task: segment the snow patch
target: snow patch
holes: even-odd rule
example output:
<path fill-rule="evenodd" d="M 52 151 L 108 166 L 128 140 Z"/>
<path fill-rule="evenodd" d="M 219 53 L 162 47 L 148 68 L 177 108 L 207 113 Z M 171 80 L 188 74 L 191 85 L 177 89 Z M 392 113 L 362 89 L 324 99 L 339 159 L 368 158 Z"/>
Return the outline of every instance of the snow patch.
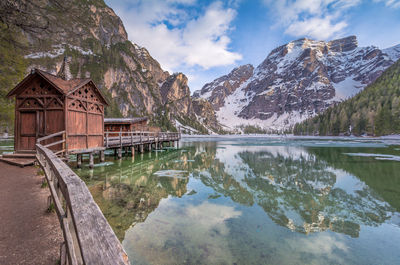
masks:
<path fill-rule="evenodd" d="M 175 123 L 177 128 L 182 127 L 180 128 L 186 130 L 199 134 L 201 133 L 197 130 L 189 126 L 181 124 L 178 120 L 175 120 Z"/>
<path fill-rule="evenodd" d="M 38 52 L 30 54 L 24 56 L 24 58 L 29 59 L 37 59 L 47 57 L 51 58 L 55 58 L 65 53 L 66 47 L 68 47 L 73 50 L 77 51 L 83 55 L 94 55 L 94 53 L 89 49 L 90 50 L 85 50 L 80 47 L 72 45 L 66 44 L 67 45 L 62 44 L 60 45 L 53 45 L 53 50 L 45 52 Z"/>
<path fill-rule="evenodd" d="M 333 85 L 335 89 L 335 97 L 331 100 L 340 101 L 350 98 L 359 92 L 364 88 L 364 86 L 361 82 L 353 80 L 353 76 L 350 76 L 345 79 L 341 82 L 337 83 L 333 83 Z"/>
<path fill-rule="evenodd" d="M 380 154 L 366 153 L 343 153 L 346 155 L 350 156 L 367 157 L 373 157 L 377 160 L 387 160 L 396 161 L 400 161 L 400 156 L 384 154 Z"/>
<path fill-rule="evenodd" d="M 390 59 L 395 62 L 400 59 L 400 43 L 399 45 L 385 49 L 384 48 L 383 52 L 388 55 L 389 59 Z"/>

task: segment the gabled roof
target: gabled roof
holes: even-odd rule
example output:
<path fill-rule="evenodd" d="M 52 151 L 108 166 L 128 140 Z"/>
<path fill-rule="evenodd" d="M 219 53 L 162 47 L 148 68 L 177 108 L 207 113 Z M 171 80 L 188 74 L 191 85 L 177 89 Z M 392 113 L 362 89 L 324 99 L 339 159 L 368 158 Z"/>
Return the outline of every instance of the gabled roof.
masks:
<path fill-rule="evenodd" d="M 143 121 L 147 121 L 148 119 L 148 117 L 137 117 L 135 118 L 105 118 L 104 121 L 105 124 L 132 124 Z"/>
<path fill-rule="evenodd" d="M 35 69 L 37 72 L 56 87 L 62 90 L 62 93 L 66 95 L 67 94 L 71 91 L 81 87 L 91 81 L 91 79 L 87 78 L 82 79 L 80 78 L 68 80 L 65 80 L 55 75 L 45 72 L 41 70 Z"/>
<path fill-rule="evenodd" d="M 39 75 L 48 82 L 56 89 L 62 94 L 67 96 L 72 93 L 76 90 L 91 82 L 98 92 L 104 104 L 108 105 L 107 101 L 101 92 L 96 86 L 90 78 L 78 78 L 69 80 L 65 80 L 62 78 L 52 74 L 46 72 L 39 69 L 33 69 L 30 74 L 23 79 L 19 84 L 7 94 L 7 98 L 13 96 L 27 83 L 33 79 L 35 75 Z"/>

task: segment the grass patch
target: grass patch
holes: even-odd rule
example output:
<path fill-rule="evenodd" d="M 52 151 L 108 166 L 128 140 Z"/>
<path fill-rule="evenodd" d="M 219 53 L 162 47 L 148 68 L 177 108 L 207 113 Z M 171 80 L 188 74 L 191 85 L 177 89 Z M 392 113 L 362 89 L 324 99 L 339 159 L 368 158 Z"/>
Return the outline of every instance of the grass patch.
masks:
<path fill-rule="evenodd" d="M 47 209 L 47 212 L 50 213 L 55 212 L 55 206 L 53 202 L 51 202 Z"/>
<path fill-rule="evenodd" d="M 44 178 L 41 185 L 41 188 L 47 188 L 48 187 L 48 183 L 46 179 Z"/>

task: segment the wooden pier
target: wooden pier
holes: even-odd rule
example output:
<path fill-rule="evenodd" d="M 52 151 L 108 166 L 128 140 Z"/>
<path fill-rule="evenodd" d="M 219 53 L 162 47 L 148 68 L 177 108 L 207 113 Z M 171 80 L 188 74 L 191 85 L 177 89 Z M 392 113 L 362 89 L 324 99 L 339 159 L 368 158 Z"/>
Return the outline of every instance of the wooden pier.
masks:
<path fill-rule="evenodd" d="M 99 154 L 100 162 L 104 162 L 105 158 L 105 150 L 109 149 L 113 149 L 116 156 L 120 159 L 122 158 L 123 149 L 126 153 L 130 152 L 132 156 L 137 152 L 144 153 L 142 152 L 160 149 L 166 146 L 172 147 L 176 145 L 179 146 L 179 141 L 182 135 L 178 132 L 145 132 L 141 131 L 125 132 L 104 132 L 104 146 L 82 149 L 68 150 L 67 136 L 65 131 L 62 131 L 37 139 L 37 143 L 47 148 L 53 148 L 54 154 L 59 156 L 63 159 L 68 160 L 69 155 L 77 155 L 77 167 L 80 168 L 82 164 L 82 157 L 85 153 L 89 155 L 89 167 L 94 168 L 94 156 Z M 59 149 L 54 149 L 55 145 Z M 43 145 L 45 141 L 47 144 Z"/>

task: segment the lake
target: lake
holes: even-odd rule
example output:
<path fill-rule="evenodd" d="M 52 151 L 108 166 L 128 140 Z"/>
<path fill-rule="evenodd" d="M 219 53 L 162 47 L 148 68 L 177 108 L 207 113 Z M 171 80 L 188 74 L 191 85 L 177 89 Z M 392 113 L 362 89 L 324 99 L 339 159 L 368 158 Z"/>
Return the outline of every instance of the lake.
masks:
<path fill-rule="evenodd" d="M 117 161 L 110 151 L 105 163 L 97 164 L 92 171 L 85 165 L 84 169 L 73 169 L 86 182 L 94 198 L 126 250 L 132 264 L 394 264 L 400 264 L 400 141 L 390 140 L 351 138 L 325 139 L 248 138 L 228 138 L 199 138 L 183 139 L 178 149 L 171 148 L 129 156 Z M 75 168 L 75 161 L 70 165 Z"/>

